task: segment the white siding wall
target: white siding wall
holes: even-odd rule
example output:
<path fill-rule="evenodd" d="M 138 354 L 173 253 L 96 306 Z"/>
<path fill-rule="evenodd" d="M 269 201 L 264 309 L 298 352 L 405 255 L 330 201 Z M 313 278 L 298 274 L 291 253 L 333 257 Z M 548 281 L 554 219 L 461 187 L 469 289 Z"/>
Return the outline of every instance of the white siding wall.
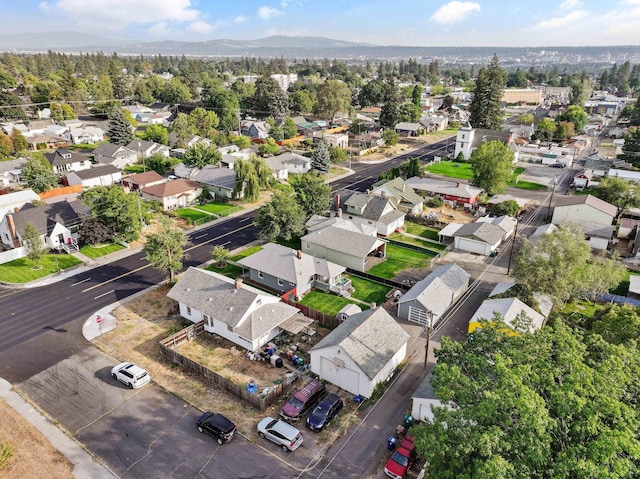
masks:
<path fill-rule="evenodd" d="M 611 225 L 613 220 L 612 216 L 597 209 L 589 205 L 581 204 L 582 205 L 560 206 L 554 208 L 552 223 L 558 225 L 572 223 L 580 223 L 585 220 L 591 223 L 601 224 L 606 226 Z"/>

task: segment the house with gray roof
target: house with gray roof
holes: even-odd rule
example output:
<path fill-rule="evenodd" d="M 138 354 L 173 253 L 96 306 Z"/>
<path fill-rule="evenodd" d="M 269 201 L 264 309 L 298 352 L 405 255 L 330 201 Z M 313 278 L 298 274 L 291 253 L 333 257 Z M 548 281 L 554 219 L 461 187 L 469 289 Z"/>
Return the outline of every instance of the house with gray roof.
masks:
<path fill-rule="evenodd" d="M 379 235 L 388 236 L 397 230 L 404 226 L 406 213 L 397 208 L 398 201 L 394 196 L 386 197 L 363 193 L 347 189 L 340 189 L 334 195 L 334 200 L 331 206 L 330 213 L 331 216 L 340 216 L 353 222 L 375 226 Z"/>
<path fill-rule="evenodd" d="M 276 156 L 265 158 L 264 161 L 274 173 L 274 174 L 278 180 L 287 180 L 289 174 L 304 174 L 311 170 L 311 162 L 310 158 L 291 152 L 286 152 Z"/>
<path fill-rule="evenodd" d="M 417 283 L 398 300 L 398 317 L 413 322 L 426 326 L 430 322 L 433 327 L 447 310 L 469 287 L 470 275 L 463 269 L 454 263 L 437 266 L 429 275 Z"/>
<path fill-rule="evenodd" d="M 397 133 L 401 136 L 408 137 L 413 137 L 418 136 L 424 130 L 424 126 L 419 122 L 400 122 L 395 125 L 394 129 L 396 133 Z"/>
<path fill-rule="evenodd" d="M 514 164 L 518 158 L 518 149 L 514 141 L 515 135 L 508 130 L 497 130 L 473 128 L 469 122 L 467 122 L 459 128 L 456 138 L 456 142 L 454 156 L 456 159 L 461 152 L 466 160 L 469 160 L 473 152 L 483 143 L 487 141 L 499 141 L 505 144 L 514 154 Z"/>
<path fill-rule="evenodd" d="M 168 146 L 157 143 L 152 141 L 146 140 L 133 140 L 126 146 L 129 150 L 137 152 L 139 158 L 146 159 L 154 155 L 160 155 L 166 158 L 170 157 L 170 150 Z"/>
<path fill-rule="evenodd" d="M 267 243 L 257 252 L 237 262 L 249 273 L 249 278 L 253 281 L 281 294 L 288 293 L 297 300 L 301 299 L 307 292 L 314 288 L 335 293 L 344 296 L 350 296 L 351 281 L 341 276 L 347 268 L 322 258 L 316 258 L 299 250 L 295 250 L 275 243 Z"/>
<path fill-rule="evenodd" d="M 496 314 L 500 316 L 504 322 L 509 328 L 519 332 L 523 326 L 527 331 L 532 332 L 542 327 L 546 320 L 545 316 L 535 310 L 517 298 L 486 299 L 480 306 L 469 321 L 468 330 L 468 334 L 472 334 L 477 329 L 482 327 L 481 320 L 492 321 Z M 518 323 L 519 318 L 524 318 L 530 324 L 522 325 Z"/>
<path fill-rule="evenodd" d="M 396 205 L 399 210 L 412 215 L 420 215 L 422 211 L 424 203 L 424 198 L 419 195 L 407 184 L 403 178 L 398 177 L 391 180 L 383 180 L 373 185 L 371 194 L 384 197 L 394 197 L 397 201 Z"/>
<path fill-rule="evenodd" d="M 467 224 L 449 223 L 444 229 L 439 232 L 439 237 L 443 243 L 451 242 L 451 238 L 453 238 L 454 247 L 461 250 L 483 255 L 490 256 L 496 253 L 500 244 L 514 233 L 517 219 L 506 216 L 494 218 L 486 216 L 478 219 L 476 222 Z"/>
<path fill-rule="evenodd" d="M 351 315 L 310 350 L 310 369 L 322 380 L 328 381 L 352 394 L 370 397 L 376 385 L 387 380 L 405 357 L 409 335 L 384 308 L 380 307 Z"/>
<path fill-rule="evenodd" d="M 96 186 L 108 186 L 119 183 L 122 177 L 122 170 L 110 164 L 104 164 L 106 165 L 95 166 L 86 170 L 74 171 L 67 174 L 67 180 L 69 185 L 82 185 L 83 189 L 87 189 Z"/>
<path fill-rule="evenodd" d="M 587 222 L 590 224 L 598 224 L 604 226 L 608 226 L 612 225 L 618 213 L 618 208 L 614 205 L 608 203 L 603 200 L 591 195 L 577 195 L 568 197 L 564 196 L 559 196 L 554 200 L 552 222 L 555 225 L 559 225 L 571 223 L 581 224 Z"/>
<path fill-rule="evenodd" d="M 85 170 L 91 168 L 91 162 L 89 157 L 83 154 L 63 149 L 59 149 L 53 152 L 43 154 L 52 167 L 54 173 L 58 175 L 63 175 L 69 172 Z"/>
<path fill-rule="evenodd" d="M 40 234 L 43 242 L 48 248 L 66 252 L 77 251 L 77 232 L 84 218 L 89 217 L 90 211 L 79 200 L 72 202 L 65 201 L 39 206 L 27 203 L 17 212 L 6 214 L 0 223 L 0 239 L 7 248 L 21 248 L 25 245 L 23 239 L 26 226 L 30 223 L 34 225 Z"/>
<path fill-rule="evenodd" d="M 327 226 L 319 226 L 301 238 L 302 252 L 315 257 L 326 259 L 331 262 L 359 271 L 365 271 L 374 264 L 373 258 L 383 258 L 386 253 L 386 241 L 377 237 L 374 231 L 373 235 L 368 235 L 361 232 L 355 227 L 349 225 L 349 221 L 335 221 Z"/>
<path fill-rule="evenodd" d="M 205 185 L 212 196 L 217 199 L 229 200 L 232 199 L 241 199 L 243 195 L 241 191 L 238 196 L 234 194 L 236 175 L 235 170 L 228 168 L 212 165 L 205 165 L 201 170 L 193 171 L 189 173 L 191 179 Z"/>
<path fill-rule="evenodd" d="M 431 371 L 426 376 L 415 391 L 411 396 L 411 414 L 414 419 L 421 421 L 428 421 L 432 422 L 434 418 L 432 407 L 441 407 L 444 405 L 437 397 L 431 382 L 433 376 Z"/>
<path fill-rule="evenodd" d="M 126 147 L 120 145 L 104 142 L 99 145 L 94 151 L 94 158 L 97 163 L 112 165 L 122 170 L 127 166 L 135 164 L 138 160 L 138 156 L 137 152 Z"/>
<path fill-rule="evenodd" d="M 13 159 L 0 162 L 0 187 L 5 187 L 16 186 L 22 183 L 22 168 L 28 163 L 28 159 L 23 157 Z"/>
<path fill-rule="evenodd" d="M 204 322 L 205 331 L 218 335 L 251 352 L 255 352 L 288 327 L 287 322 L 295 322 L 300 313 L 298 309 L 280 301 L 280 298 L 263 292 L 245 284 L 240 280 L 235 281 L 219 274 L 198 268 L 190 267 L 180 278 L 173 288 L 166 295 L 179 303 L 180 316 L 194 323 Z"/>
<path fill-rule="evenodd" d="M 32 202 L 41 200 L 40 196 L 31 189 L 22 190 L 0 195 L 0 222 L 6 213 L 16 212 L 26 204 Z"/>
<path fill-rule="evenodd" d="M 414 190 L 418 190 L 431 197 L 438 197 L 442 198 L 444 202 L 452 206 L 461 205 L 473 205 L 477 203 L 480 195 L 483 191 L 481 188 L 475 187 L 468 184 L 457 181 L 446 181 L 423 177 L 413 177 L 406 180 L 406 184 Z"/>

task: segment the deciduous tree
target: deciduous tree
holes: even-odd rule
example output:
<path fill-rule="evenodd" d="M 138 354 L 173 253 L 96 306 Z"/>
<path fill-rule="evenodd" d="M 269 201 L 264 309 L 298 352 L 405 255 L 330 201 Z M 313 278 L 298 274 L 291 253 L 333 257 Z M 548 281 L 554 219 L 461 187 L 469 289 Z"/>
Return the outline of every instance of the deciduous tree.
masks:
<path fill-rule="evenodd" d="M 384 130 L 382 134 L 382 138 L 385 144 L 385 146 L 392 146 L 396 145 L 399 141 L 399 135 L 392 127 Z"/>
<path fill-rule="evenodd" d="M 347 112 L 351 103 L 351 91 L 346 83 L 336 80 L 329 79 L 317 86 L 317 99 L 315 107 L 315 111 L 320 117 L 325 118 L 332 122 L 337 112 Z"/>
<path fill-rule="evenodd" d="M 274 79 L 269 76 L 265 75 L 257 79 L 255 85 L 255 91 L 251 102 L 253 113 L 257 118 L 266 118 L 270 116 L 277 118 L 282 118 L 288 114 L 288 100 L 287 95 Z"/>
<path fill-rule="evenodd" d="M 58 186 L 58 180 L 52 169 L 51 165 L 43 157 L 34 155 L 28 161 L 22 169 L 22 173 L 21 174 L 28 187 L 39 193 L 49 190 Z"/>
<path fill-rule="evenodd" d="M 513 176 L 514 168 L 513 161 L 514 157 L 513 153 L 505 144 L 500 141 L 489 141 L 480 145 L 471 155 L 471 161 L 473 176 L 472 183 L 477 186 L 483 189 L 490 195 L 498 194 L 504 192 L 507 184 Z"/>
<path fill-rule="evenodd" d="M 168 132 L 166 128 L 161 125 L 149 125 L 145 130 L 142 135 L 142 139 L 154 142 L 164 145 L 168 145 Z"/>
<path fill-rule="evenodd" d="M 141 197 L 134 193 L 127 193 L 120 187 L 116 185 L 109 186 L 96 186 L 84 192 L 81 196 L 83 203 L 89 207 L 93 216 L 108 227 L 116 241 L 130 242 L 138 238 L 141 228 L 141 221 L 147 220 L 145 212 L 146 208 L 142 208 L 139 202 Z"/>
<path fill-rule="evenodd" d="M 212 145 L 207 145 L 204 143 L 197 143 L 192 147 L 187 149 L 183 158 L 184 164 L 189 167 L 196 167 L 200 169 L 207 165 L 214 165 L 222 160 L 222 154 Z"/>
<path fill-rule="evenodd" d="M 19 153 L 28 150 L 29 145 L 26 139 L 18 129 L 14 128 L 11 133 L 10 137 L 13 147 L 13 153 Z"/>
<path fill-rule="evenodd" d="M 91 217 L 84 220 L 81 227 L 78 232 L 78 241 L 81 246 L 90 245 L 88 246 L 111 243 L 113 240 L 113 232 L 106 225 L 96 218 Z"/>
<path fill-rule="evenodd" d="M 640 206 L 640 199 L 638 196 L 637 188 L 627 180 L 617 177 L 611 176 L 605 176 L 593 190 L 593 195 L 607 202 L 616 206 L 621 210 L 628 207 L 636 207 Z"/>
<path fill-rule="evenodd" d="M 227 265 L 227 261 L 230 255 L 230 251 L 222 245 L 217 245 L 212 248 L 210 253 L 212 258 L 216 263 L 217 267 L 224 267 Z"/>
<path fill-rule="evenodd" d="M 326 182 L 326 176 L 317 171 L 311 171 L 303 175 L 299 175 L 291 176 L 289 181 L 295 193 L 295 200 L 302 208 L 307 219 L 315 214 L 322 214 L 329 208 L 331 200 L 331 187 Z"/>
<path fill-rule="evenodd" d="M 26 254 L 27 258 L 35 263 L 34 269 L 40 269 L 40 261 L 41 259 L 47 251 L 47 247 L 42 239 L 42 235 L 33 223 L 27 222 L 24 229 L 22 238 L 25 244 Z"/>
<path fill-rule="evenodd" d="M 305 215 L 303 209 L 296 201 L 293 193 L 276 190 L 272 198 L 259 209 L 255 224 L 259 231 L 260 236 L 270 241 L 277 239 L 281 239 L 288 241 L 302 234 L 304 230 Z"/>
<path fill-rule="evenodd" d="M 150 264 L 164 272 L 169 272 L 169 281 L 173 282 L 176 274 L 183 266 L 182 260 L 185 254 L 184 248 L 187 243 L 187 238 L 184 232 L 174 224 L 170 218 L 163 215 L 159 217 L 157 232 L 147 235 L 144 251 Z"/>

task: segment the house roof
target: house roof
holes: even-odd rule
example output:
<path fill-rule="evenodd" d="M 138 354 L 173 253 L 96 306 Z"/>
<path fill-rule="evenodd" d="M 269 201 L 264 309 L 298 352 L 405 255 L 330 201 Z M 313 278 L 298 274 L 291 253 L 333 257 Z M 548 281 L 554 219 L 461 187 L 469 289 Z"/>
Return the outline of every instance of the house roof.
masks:
<path fill-rule="evenodd" d="M 487 203 L 490 205 L 494 205 L 502 203 L 508 201 L 512 200 L 516 202 L 520 208 L 524 208 L 529 200 L 527 199 L 512 196 L 512 195 L 507 194 L 505 195 L 495 195 L 489 199 Z"/>
<path fill-rule="evenodd" d="M 32 189 L 26 189 L 18 191 L 0 195 L 0 208 L 7 207 L 12 207 L 18 204 L 22 205 L 23 204 L 34 201 L 39 201 L 40 199 L 39 195 L 35 193 Z"/>
<path fill-rule="evenodd" d="M 69 175 L 75 175 L 82 180 L 101 177 L 102 176 L 111 175 L 115 173 L 121 173 L 121 170 L 112 165 L 107 164 L 105 165 L 95 166 L 88 169 L 76 171 L 69 173 Z"/>
<path fill-rule="evenodd" d="M 232 169 L 211 165 L 206 165 L 203 169 L 198 172 L 191 178 L 199 182 L 214 186 L 220 187 L 233 190 L 235 186 L 236 172 Z"/>
<path fill-rule="evenodd" d="M 192 191 L 201 188 L 200 184 L 184 179 L 177 179 L 163 183 L 142 188 L 141 191 L 146 194 L 153 196 L 162 198 L 169 197 Z"/>
<path fill-rule="evenodd" d="M 287 319 L 298 313 L 298 309 L 281 302 L 275 297 L 244 284 L 238 288 L 232 279 L 206 270 L 190 267 L 167 294 L 168 297 L 197 310 L 230 326 L 236 334 L 252 340 L 261 336 L 281 324 Z M 258 299 L 265 303 L 256 308 Z"/>
<path fill-rule="evenodd" d="M 82 223 L 81 215 L 88 214 L 88 210 L 79 200 L 72 202 L 63 201 L 41 206 L 36 206 L 29 203 L 25 204 L 20 210 L 12 215 L 16 229 L 22 235 L 27 223 L 32 223 L 41 234 L 50 235 L 57 222 L 68 228 Z"/>
<path fill-rule="evenodd" d="M 277 159 L 284 165 L 299 165 L 303 166 L 311 163 L 310 158 L 291 152 L 286 152 L 279 155 L 267 159 Z"/>
<path fill-rule="evenodd" d="M 403 178 L 399 177 L 391 180 L 381 182 L 372 190 L 372 194 L 377 195 L 385 191 L 397 199 L 401 203 L 409 204 L 413 206 L 422 204 L 425 199 L 418 195 L 411 187 L 407 185 Z"/>
<path fill-rule="evenodd" d="M 489 223 L 499 227 L 506 233 L 511 233 L 514 229 L 517 222 L 516 218 L 511 217 L 506 215 L 502 215 L 504 216 L 496 217 L 485 216 L 477 219 L 476 222 L 481 223 Z"/>
<path fill-rule="evenodd" d="M 69 164 L 87 161 L 89 160 L 88 156 L 83 155 L 79 153 L 73 152 L 66 149 L 59 149 L 54 152 L 50 153 L 44 153 L 46 158 L 52 166 L 56 166 Z"/>
<path fill-rule="evenodd" d="M 305 241 L 325 247 L 332 250 L 342 252 L 349 255 L 364 258 L 373 250 L 386 242 L 375 237 L 352 231 L 334 225 L 313 231 L 305 236 L 301 237 L 301 241 Z"/>
<path fill-rule="evenodd" d="M 409 335 L 390 315 L 384 308 L 378 308 L 357 313 L 349 317 L 311 349 L 318 350 L 329 347 L 338 346 L 353 360 L 369 379 L 373 379 L 397 352 L 407 343 Z"/>
<path fill-rule="evenodd" d="M 486 141 L 500 141 L 506 144 L 509 142 L 511 136 L 511 132 L 507 130 L 476 129 L 474 129 L 474 134 L 472 144 L 472 148 L 476 148 Z"/>
<path fill-rule="evenodd" d="M 277 277 L 295 285 L 302 279 L 305 283 L 311 277 L 317 274 L 322 277 L 334 277 L 344 272 L 346 268 L 340 265 L 292 249 L 288 247 L 273 243 L 266 243 L 261 250 L 237 262 L 244 266 Z"/>
<path fill-rule="evenodd" d="M 407 185 L 414 189 L 427 191 L 433 193 L 461 198 L 466 198 L 470 199 L 475 198 L 484 190 L 464 183 L 438 180 L 427 178 L 413 177 L 406 180 Z"/>
<path fill-rule="evenodd" d="M 129 175 L 122 179 L 137 185 L 143 185 L 154 182 L 161 181 L 165 181 L 164 177 L 155 171 L 151 170 L 146 172 Z"/>
<path fill-rule="evenodd" d="M 514 321 L 519 314 L 523 311 L 532 321 L 531 332 L 542 327 L 545 317 L 518 299 L 516 298 L 503 298 L 499 299 L 488 299 L 484 301 L 469 321 L 471 323 L 477 322 L 483 319 L 490 321 L 493 319 L 494 313 L 499 313 L 509 327 L 514 328 Z"/>
<path fill-rule="evenodd" d="M 477 223 L 469 223 L 463 225 L 453 233 L 453 237 L 473 237 L 489 244 L 494 245 L 500 243 L 505 234 L 503 229 L 491 223 L 475 222 Z"/>
<path fill-rule="evenodd" d="M 396 130 L 407 131 L 415 132 L 422 129 L 423 126 L 418 122 L 419 123 L 407 122 L 400 122 L 395 125 L 394 129 Z"/>
<path fill-rule="evenodd" d="M 438 400 L 431 382 L 432 376 L 432 371 L 430 371 L 412 395 L 412 398 L 431 399 Z"/>
<path fill-rule="evenodd" d="M 330 218 L 318 215 L 312 215 L 305 225 L 309 233 L 310 232 L 330 226 L 334 226 L 342 229 L 375 237 L 377 234 L 377 228 L 370 225 L 359 223 L 355 223 L 349 220 L 335 216 Z"/>
<path fill-rule="evenodd" d="M 613 217 L 617 216 L 617 207 L 594 196 L 590 195 L 575 195 L 577 196 L 557 197 L 554 207 L 567 207 L 584 204 L 588 205 L 596 209 Z"/>
<path fill-rule="evenodd" d="M 107 142 L 103 142 L 94 150 L 94 154 L 97 159 L 99 155 L 107 157 L 115 158 L 119 156 L 135 154 L 135 152 L 123 146 Z"/>
<path fill-rule="evenodd" d="M 168 147 L 164 145 L 152 141 L 146 140 L 134 140 L 125 146 L 130 150 L 135 152 L 139 151 L 141 152 L 149 150 L 155 152 L 159 150 L 168 149 Z"/>
<path fill-rule="evenodd" d="M 331 206 L 332 211 L 336 211 L 337 196 L 340 195 L 340 207 L 346 215 L 347 212 L 345 207 L 350 207 L 363 210 L 358 216 L 374 221 L 381 221 L 388 224 L 398 218 L 405 216 L 405 213 L 398 211 L 394 202 L 398 201 L 394 198 L 384 197 L 355 191 L 346 189 L 340 189 L 334 196 L 334 201 Z M 390 216 L 384 217 L 390 212 L 385 212 L 389 204 L 396 212 Z M 350 211 L 349 214 L 355 214 Z"/>
<path fill-rule="evenodd" d="M 469 284 L 470 275 L 463 269 L 454 263 L 439 266 L 423 279 L 419 281 L 405 294 L 399 299 L 399 303 L 403 303 L 415 300 L 439 317 L 446 310 L 451 303 L 452 299 L 452 295 L 462 287 Z"/>

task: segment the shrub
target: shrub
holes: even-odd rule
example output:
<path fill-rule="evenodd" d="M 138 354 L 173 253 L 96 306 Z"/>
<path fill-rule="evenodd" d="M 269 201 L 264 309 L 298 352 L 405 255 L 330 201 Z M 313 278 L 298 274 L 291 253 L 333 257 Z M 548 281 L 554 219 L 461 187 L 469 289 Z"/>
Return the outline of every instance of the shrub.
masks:
<path fill-rule="evenodd" d="M 430 199 L 428 203 L 428 206 L 435 208 L 441 207 L 443 205 L 443 201 L 442 198 L 438 197 L 434 197 Z"/>

